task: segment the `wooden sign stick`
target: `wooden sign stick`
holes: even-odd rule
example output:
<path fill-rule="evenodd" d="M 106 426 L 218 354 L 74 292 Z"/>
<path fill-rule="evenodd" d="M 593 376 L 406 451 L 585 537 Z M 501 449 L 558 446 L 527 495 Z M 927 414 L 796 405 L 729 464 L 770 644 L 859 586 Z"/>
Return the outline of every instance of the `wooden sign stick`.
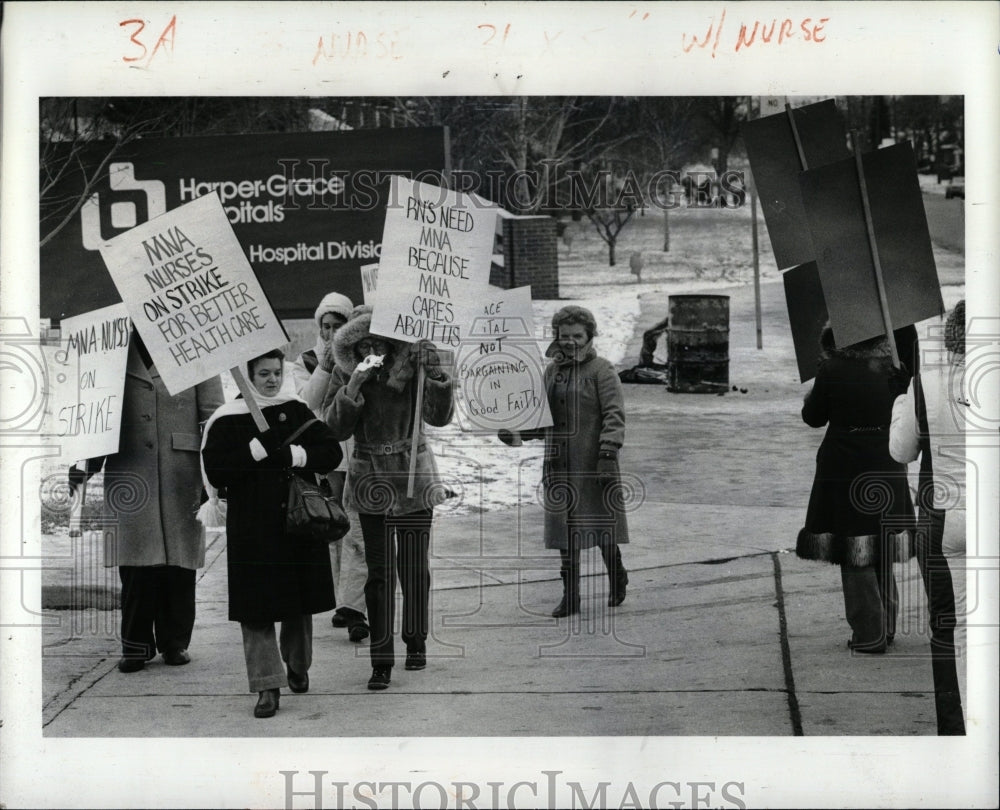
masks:
<path fill-rule="evenodd" d="M 249 409 L 256 427 L 262 432 L 268 430 L 269 426 L 264 417 L 259 406 L 253 396 L 250 383 L 247 381 L 242 371 L 239 367 L 232 367 L 230 371 Z"/>
<path fill-rule="evenodd" d="M 808 170 L 807 163 L 801 141 L 793 115 L 793 109 L 790 104 L 786 102 L 785 108 L 802 170 L 804 171 Z"/>
<path fill-rule="evenodd" d="M 893 366 L 898 369 L 900 364 L 888 303 L 876 240 L 860 149 L 858 134 L 856 130 L 852 130 L 851 137 L 860 189 L 870 250 L 873 262 L 875 278 L 886 336 L 889 344 Z"/>
<path fill-rule="evenodd" d="M 418 359 L 417 376 L 417 389 L 414 413 L 410 460 L 409 472 L 407 484 L 407 498 L 413 498 L 418 449 L 420 434 L 420 427 L 422 419 L 422 405 L 425 370 L 422 362 Z"/>
<path fill-rule="evenodd" d="M 87 488 L 87 481 L 86 476 L 78 488 L 79 497 L 79 501 L 73 505 L 70 516 L 69 531 L 69 537 L 74 538 L 82 536 L 82 511 L 86 500 Z M 86 470 L 86 461 L 84 461 L 84 470 Z M 75 466 L 80 467 L 77 463 Z"/>
<path fill-rule="evenodd" d="M 754 278 L 755 315 L 756 343 L 758 349 L 763 349 L 762 336 L 762 319 L 760 289 L 759 246 L 757 212 L 757 199 L 755 183 L 751 182 L 750 188 L 752 234 L 752 251 Z M 753 96 L 748 96 L 748 115 L 753 118 Z M 760 111 L 758 110 L 758 119 Z"/>

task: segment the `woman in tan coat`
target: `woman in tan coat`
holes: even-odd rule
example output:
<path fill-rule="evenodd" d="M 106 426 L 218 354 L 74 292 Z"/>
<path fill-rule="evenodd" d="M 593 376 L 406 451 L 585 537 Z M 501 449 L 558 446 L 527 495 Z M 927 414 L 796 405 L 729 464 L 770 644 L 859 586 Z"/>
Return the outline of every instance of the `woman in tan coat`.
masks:
<path fill-rule="evenodd" d="M 373 672 L 367 688 L 381 691 L 389 686 L 394 659 L 393 632 L 397 568 L 403 596 L 402 637 L 407 649 L 405 669 L 422 670 L 426 665 L 426 640 L 429 629 L 429 587 L 428 557 L 433 509 L 449 496 L 440 480 L 432 451 L 421 439 L 418 445 L 413 495 L 406 495 L 417 392 L 417 363 L 423 363 L 425 372 L 420 420 L 434 426 L 448 425 L 453 415 L 452 380 L 443 370 L 431 343 L 408 344 L 370 334 L 371 307 L 359 306 L 333 339 L 336 364 L 330 383 L 326 420 L 338 440 L 355 439 L 346 482 L 345 507 L 358 511 L 368 569 L 365 596 L 371 631 L 370 652 Z M 380 357 L 379 365 L 368 366 L 368 356 Z"/>
<path fill-rule="evenodd" d="M 551 614 L 557 618 L 580 612 L 580 551 L 596 546 L 600 549 L 609 577 L 608 607 L 619 606 L 625 599 L 628 578 L 618 545 L 629 542 L 626 515 L 619 502 L 621 482 L 617 459 L 626 432 L 622 385 L 611 363 L 597 355 L 592 341 L 597 331 L 594 316 L 588 309 L 568 305 L 553 315 L 552 326 L 555 338 L 545 354 L 553 360 L 543 375 L 554 426 L 520 433 L 522 439 L 545 439 L 543 481 L 545 504 L 544 547 L 560 550 L 563 598 Z M 515 441 L 514 433 L 499 431 L 499 438 L 509 445 Z"/>

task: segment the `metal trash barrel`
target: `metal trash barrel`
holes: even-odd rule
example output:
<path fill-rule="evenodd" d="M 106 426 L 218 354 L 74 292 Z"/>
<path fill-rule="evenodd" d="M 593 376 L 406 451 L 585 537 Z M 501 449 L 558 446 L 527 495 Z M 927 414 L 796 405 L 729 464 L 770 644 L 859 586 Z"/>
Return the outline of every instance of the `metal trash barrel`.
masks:
<path fill-rule="evenodd" d="M 670 295 L 668 306 L 669 323 L 667 337 L 669 387 L 671 391 L 687 393 L 716 393 L 729 389 L 729 295 Z"/>

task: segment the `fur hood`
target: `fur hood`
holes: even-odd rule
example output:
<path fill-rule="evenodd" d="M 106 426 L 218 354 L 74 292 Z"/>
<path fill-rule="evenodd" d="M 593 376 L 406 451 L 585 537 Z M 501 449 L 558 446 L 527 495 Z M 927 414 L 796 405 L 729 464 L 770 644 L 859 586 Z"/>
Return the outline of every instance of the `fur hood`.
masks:
<path fill-rule="evenodd" d="M 372 307 L 368 305 L 359 305 L 354 308 L 346 324 L 336 331 L 333 338 L 333 347 L 336 366 L 347 376 L 352 375 L 359 362 L 355 355 L 354 346 L 363 339 L 371 336 L 370 327 L 372 316 Z M 402 391 L 414 374 L 414 364 L 411 360 L 411 344 L 395 339 L 377 336 L 392 346 L 392 363 L 389 369 L 379 374 L 379 378 L 385 378 L 386 385 L 395 390 Z"/>

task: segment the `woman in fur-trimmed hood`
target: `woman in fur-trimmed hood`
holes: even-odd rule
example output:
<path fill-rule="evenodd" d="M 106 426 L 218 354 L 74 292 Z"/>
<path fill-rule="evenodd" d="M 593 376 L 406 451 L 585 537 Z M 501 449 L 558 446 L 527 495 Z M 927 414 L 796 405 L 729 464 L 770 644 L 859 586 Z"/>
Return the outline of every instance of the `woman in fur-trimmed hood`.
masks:
<path fill-rule="evenodd" d="M 860 652 L 881 653 L 894 636 L 898 600 L 891 563 L 904 561 L 913 555 L 912 530 L 914 512 L 904 466 L 890 458 L 888 443 L 893 399 L 906 386 L 900 378 L 909 374 L 892 368 L 889 345 L 883 336 L 841 349 L 836 346 L 828 323 L 821 336 L 821 352 L 815 384 L 804 400 L 801 417 L 810 427 L 828 427 L 816 458 L 816 470 L 804 528 L 799 532 L 796 549 L 798 557 L 840 564 L 846 615 L 853 632 L 848 646 Z"/>
<path fill-rule="evenodd" d="M 359 513 L 369 573 L 364 592 L 371 630 L 372 689 L 387 689 L 394 661 L 393 635 L 397 558 L 403 596 L 402 637 L 407 646 L 406 669 L 417 670 L 425 667 L 425 644 L 429 626 L 429 588 L 428 555 L 433 509 L 449 495 L 441 481 L 432 452 L 420 430 L 413 495 L 406 495 L 417 394 L 418 363 L 425 369 L 421 411 L 421 421 L 434 426 L 448 425 L 453 414 L 453 380 L 442 369 L 437 353 L 429 340 L 409 344 L 371 334 L 371 307 L 360 305 L 333 338 L 335 365 L 328 392 L 325 419 L 339 440 L 355 439 L 349 464 L 344 503 Z M 380 357 L 379 365 L 369 366 L 370 356 Z"/>

